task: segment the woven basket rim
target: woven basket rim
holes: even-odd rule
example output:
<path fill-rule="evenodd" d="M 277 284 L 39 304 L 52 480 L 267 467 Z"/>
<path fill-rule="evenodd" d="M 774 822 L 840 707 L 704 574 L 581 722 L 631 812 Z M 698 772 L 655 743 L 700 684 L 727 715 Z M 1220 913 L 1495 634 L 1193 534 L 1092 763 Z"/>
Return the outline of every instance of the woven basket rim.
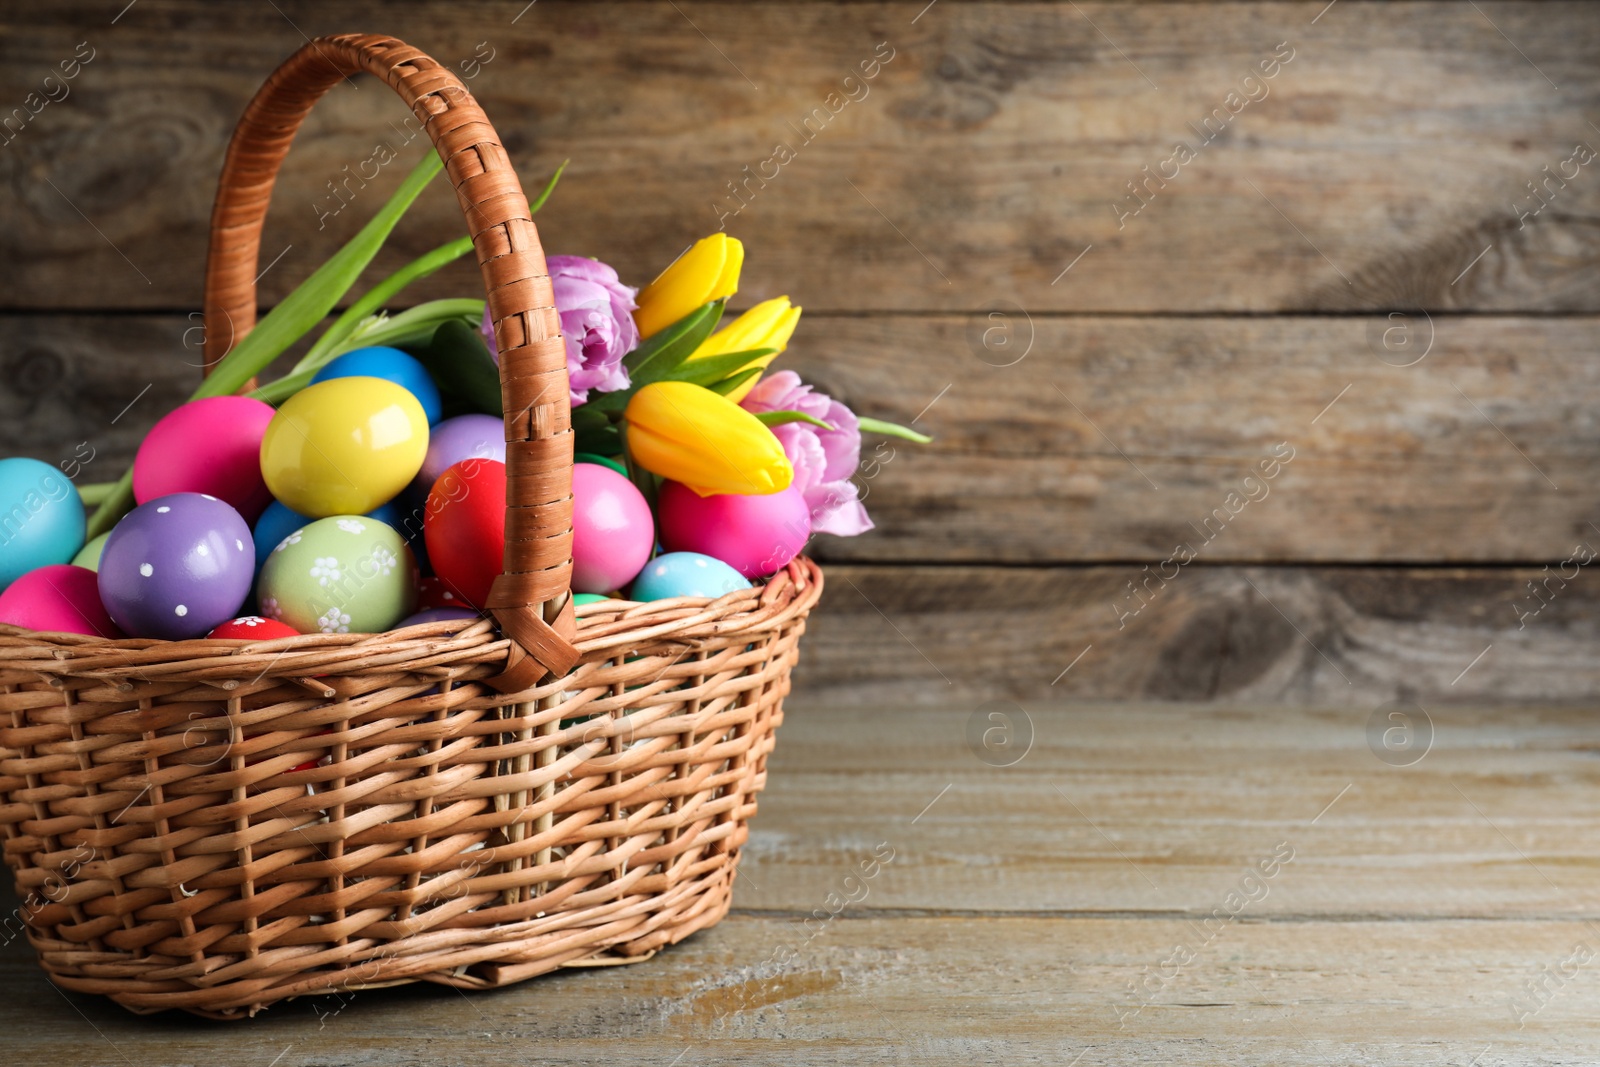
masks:
<path fill-rule="evenodd" d="M 503 661 L 509 642 L 497 632 L 492 618 L 445 620 L 377 633 L 307 634 L 269 640 L 106 638 L 96 636 L 34 631 L 0 622 L 0 673 L 20 671 L 52 676 L 96 677 L 111 681 L 135 678 L 146 681 L 223 680 L 242 673 L 278 678 L 304 675 L 337 676 L 429 662 L 486 664 Z M 649 641 L 685 642 L 738 630 L 756 632 L 779 627 L 796 614 L 807 614 L 820 596 L 823 582 L 821 567 L 806 556 L 797 556 L 762 584 L 716 597 L 680 597 L 647 602 L 612 599 L 580 606 L 576 645 L 586 661 Z M 526 699 L 531 690 L 506 694 L 506 700 Z M 554 679 L 547 678 L 536 689 L 546 689 Z"/>

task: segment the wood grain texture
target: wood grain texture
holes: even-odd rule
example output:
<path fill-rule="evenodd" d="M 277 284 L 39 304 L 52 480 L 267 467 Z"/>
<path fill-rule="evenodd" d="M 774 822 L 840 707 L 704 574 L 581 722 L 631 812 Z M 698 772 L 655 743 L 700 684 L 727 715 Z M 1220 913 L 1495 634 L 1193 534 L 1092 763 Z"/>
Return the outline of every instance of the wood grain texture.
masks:
<path fill-rule="evenodd" d="M 1406 754 L 1384 749 L 1402 767 L 1381 761 L 1368 743 L 1370 705 L 1354 702 L 1309 709 L 1221 702 L 1199 707 L 1129 703 L 1091 705 L 974 703 L 958 708 L 848 707 L 797 698 L 781 732 L 735 897 L 735 909 L 809 914 L 831 893 L 861 892 L 841 883 L 883 843 L 895 851 L 860 906 L 880 915 L 900 911 L 973 914 L 1030 913 L 1205 918 L 1266 858 L 1293 855 L 1252 891 L 1248 918 L 1277 920 L 1594 919 L 1600 916 L 1600 728 L 1590 706 L 1565 710 L 1426 706 L 1409 710 L 1415 735 L 1432 741 Z"/>
<path fill-rule="evenodd" d="M 1014 768 L 984 767 L 955 738 L 966 709 L 929 714 L 884 708 L 863 712 L 796 704 L 785 726 L 751 844 L 760 893 L 741 884 L 734 917 L 639 966 L 554 975 L 488 995 L 413 987 L 289 1002 L 250 1022 L 221 1028 L 178 1017 L 135 1018 L 99 1000 L 54 994 L 15 939 L 0 950 L 0 1022 L 17 1062 L 37 1064 L 217 1062 L 346 1065 L 482 1062 L 786 1063 L 1178 1063 L 1276 1065 L 1347 1063 L 1542 1064 L 1583 1062 L 1599 1039 L 1589 963 L 1568 962 L 1595 949 L 1594 723 L 1585 715 L 1543 712 L 1518 719 L 1469 712 L 1442 722 L 1437 748 L 1411 769 L 1379 765 L 1343 713 L 1155 707 L 1035 709 L 1040 744 Z M 860 890 L 843 881 L 880 841 L 895 853 Z M 1269 878 L 1243 879 L 1285 841 L 1294 851 Z M 859 898 L 829 920 L 805 917 L 831 909 L 829 891 Z M 896 745 L 898 772 L 883 776 L 882 746 Z"/>
<path fill-rule="evenodd" d="M 1596 581 L 1587 567 L 1563 586 L 1557 571 L 1526 568 L 1188 567 L 1164 585 L 1152 579 L 1142 607 L 1128 583 L 1144 584 L 1148 573 L 1135 567 L 1039 568 L 835 565 L 827 567 L 829 589 L 808 630 L 795 685 L 809 697 L 852 703 L 915 703 L 932 706 L 955 698 L 974 706 L 991 699 L 1232 700 L 1262 704 L 1357 705 L 1368 711 L 1389 700 L 1410 699 L 1430 708 L 1440 704 L 1588 703 L 1600 685 L 1600 616 Z"/>
<path fill-rule="evenodd" d="M 478 1062 L 821 1065 L 912 1063 L 968 1066 L 975 1063 L 1110 1065 L 1171 1062 L 1209 1066 L 1274 1067 L 1336 1063 L 1472 1063 L 1517 1065 L 1582 1063 L 1600 1037 L 1588 975 L 1583 970 L 1519 1031 L 1525 984 L 1597 939 L 1587 922 L 1238 923 L 1169 980 L 1151 979 L 1179 945 L 1201 940 L 1188 922 L 1103 919 L 918 919 L 838 921 L 797 959 L 782 965 L 761 962 L 794 937 L 792 921 L 738 916 L 640 967 L 554 976 L 464 1002 L 455 991 L 415 987 L 290 1003 L 256 1020 L 227 1027 L 129 1017 L 80 997 L 66 1003 L 38 974 L 8 957 L 0 974 L 7 996 L 0 1011 L 17 1062 L 53 1067 L 100 1063 L 269 1063 L 280 1054 L 279 1067 L 366 1067 Z M 1148 980 L 1159 992 L 1142 1002 L 1127 987 Z"/>
<path fill-rule="evenodd" d="M 202 5 L 191 0 L 144 0 L 113 25 L 101 6 L 77 0 L 0 15 L 0 108 L 20 107 L 82 40 L 96 51 L 61 101 L 41 107 L 0 154 L 0 180 L 9 188 L 0 251 L 13 268 L 0 307 L 190 307 L 198 302 L 205 220 L 226 133 L 259 80 L 308 35 L 381 27 L 476 75 L 470 80 L 530 184 L 570 156 L 569 178 L 541 223 L 551 250 L 600 256 L 640 283 L 720 219 L 752 249 L 743 292 L 752 300 L 785 292 L 810 309 L 950 310 L 1005 299 L 1036 310 L 1336 310 L 1399 306 L 1516 310 L 1597 310 L 1600 186 L 1593 164 L 1562 167 L 1578 142 L 1600 145 L 1590 121 L 1600 97 L 1592 45 L 1600 11 L 1585 3 L 1341 3 L 1312 23 L 1322 3 L 941 5 L 920 15 L 926 4 L 543 4 L 479 3 Z M 359 84 L 337 88 L 298 146 L 269 224 L 268 253 L 287 252 L 262 283 L 270 304 L 376 206 L 423 144 L 394 131 L 402 110 Z M 421 205 L 384 261 L 391 265 L 460 231 L 442 188 Z M 388 139 L 398 154 L 321 229 L 332 192 Z M 893 58 L 858 88 L 843 82 L 882 46 Z M 1283 43 L 1288 60 L 1269 81 L 1244 83 Z M 1525 183 L 1545 181 L 1545 166 L 1558 177 L 1537 202 Z M 1162 167 L 1182 141 L 1195 158 Z M 768 165 L 781 142 L 794 158 Z"/>
<path fill-rule="evenodd" d="M 1385 318 L 1014 317 L 1002 327 L 981 316 L 815 316 L 782 363 L 859 410 L 918 425 L 937 437 L 930 447 L 869 438 L 858 475 L 878 530 L 860 539 L 818 538 L 819 558 L 865 562 L 1055 563 L 1112 560 L 1159 564 L 1187 543 L 1201 562 L 1541 562 L 1565 560 L 1581 540 L 1600 545 L 1600 450 L 1600 365 L 1592 357 L 1595 319 L 1470 316 L 1390 326 Z M 0 454 L 26 453 L 55 463 L 94 449 L 87 480 L 112 480 L 153 421 L 188 395 L 201 363 L 198 320 L 177 315 L 124 317 L 0 316 L 0 372 L 12 386 L 0 394 Z M 1410 329 L 1414 345 L 1432 344 L 1422 362 L 1401 369 L 1379 360 L 1384 331 Z M 1004 327 L 1024 358 L 1010 366 L 983 346 L 982 332 Z M 1272 479 L 1261 472 L 1285 446 L 1293 456 Z"/>

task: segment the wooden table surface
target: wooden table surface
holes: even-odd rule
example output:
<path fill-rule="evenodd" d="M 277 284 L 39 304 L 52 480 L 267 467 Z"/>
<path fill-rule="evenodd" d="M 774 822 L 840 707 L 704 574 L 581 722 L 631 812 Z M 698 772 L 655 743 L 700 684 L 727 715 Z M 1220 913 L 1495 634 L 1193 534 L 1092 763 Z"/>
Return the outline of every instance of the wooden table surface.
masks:
<path fill-rule="evenodd" d="M 165 1064 L 320 1065 L 615 1062 L 646 1064 L 1076 1063 L 1505 1065 L 1594 1062 L 1600 1032 L 1600 726 L 1591 710 L 1410 710 L 1411 746 L 1370 742 L 1367 710 L 1151 705 L 867 711 L 797 704 L 789 708 L 729 920 L 638 966 L 563 973 L 484 995 L 415 986 L 284 1003 L 247 1023 L 222 1024 L 181 1016 L 136 1017 L 104 1001 L 54 992 L 19 941 L 0 951 L 0 1024 L 10 1064 Z"/>

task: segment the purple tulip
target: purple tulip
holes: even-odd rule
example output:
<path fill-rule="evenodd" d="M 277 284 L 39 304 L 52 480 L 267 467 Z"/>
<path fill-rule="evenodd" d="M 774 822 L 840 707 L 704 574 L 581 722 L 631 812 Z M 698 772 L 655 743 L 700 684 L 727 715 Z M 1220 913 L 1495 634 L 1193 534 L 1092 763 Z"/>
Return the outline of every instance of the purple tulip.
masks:
<path fill-rule="evenodd" d="M 587 402 L 591 388 L 606 392 L 627 388 L 631 381 L 621 359 L 638 345 L 640 340 L 633 314 L 637 289 L 621 284 L 615 269 L 596 260 L 575 256 L 549 256 L 547 263 L 566 348 L 571 404 L 576 406 Z M 498 363 L 498 352 L 487 307 L 482 330 L 492 355 Z"/>
<path fill-rule="evenodd" d="M 794 470 L 793 485 L 801 490 L 811 514 L 813 531 L 853 537 L 874 527 L 858 497 L 858 488 L 850 479 L 859 465 L 861 439 L 857 418 L 845 405 L 801 382 L 795 371 L 783 370 L 763 377 L 740 404 L 752 413 L 797 410 L 832 425 L 831 431 L 800 421 L 771 428 L 781 442 Z"/>

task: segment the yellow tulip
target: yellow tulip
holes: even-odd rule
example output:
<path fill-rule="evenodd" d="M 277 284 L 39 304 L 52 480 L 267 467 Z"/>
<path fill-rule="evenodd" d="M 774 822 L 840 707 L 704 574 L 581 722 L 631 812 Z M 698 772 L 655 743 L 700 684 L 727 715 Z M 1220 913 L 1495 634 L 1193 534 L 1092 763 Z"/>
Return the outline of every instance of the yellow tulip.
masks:
<path fill-rule="evenodd" d="M 753 367 L 765 368 L 784 350 L 797 325 L 802 309 L 791 305 L 787 295 L 760 303 L 746 311 L 731 323 L 707 338 L 691 357 L 690 361 L 705 357 L 763 348 L 773 348 L 774 352 L 753 360 L 742 369 Z M 745 397 L 760 379 L 758 375 L 726 394 L 730 401 L 737 403 Z"/>
<path fill-rule="evenodd" d="M 720 494 L 767 495 L 786 489 L 793 479 L 793 469 L 774 433 L 752 414 L 722 396 L 700 386 L 684 382 L 666 381 L 644 385 L 632 396 L 625 411 L 627 448 L 633 459 L 645 469 L 685 485 L 703 497 Z"/>
<path fill-rule="evenodd" d="M 638 294 L 635 316 L 641 339 L 646 339 L 707 303 L 730 296 L 736 292 L 743 259 L 743 248 L 740 241 L 719 232 L 698 241 Z"/>

